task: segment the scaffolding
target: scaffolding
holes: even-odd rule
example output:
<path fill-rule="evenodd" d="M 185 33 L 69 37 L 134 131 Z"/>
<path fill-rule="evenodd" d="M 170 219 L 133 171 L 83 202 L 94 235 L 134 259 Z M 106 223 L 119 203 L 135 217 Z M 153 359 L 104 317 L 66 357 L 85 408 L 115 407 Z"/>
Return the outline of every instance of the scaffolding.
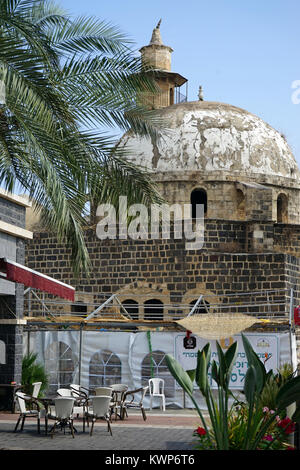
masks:
<path fill-rule="evenodd" d="M 27 289 L 25 292 L 26 322 L 24 326 L 25 340 L 24 347 L 28 352 L 38 344 L 42 360 L 46 362 L 51 378 L 51 391 L 55 390 L 59 385 L 75 380 L 88 386 L 97 384 L 99 379 L 106 383 L 110 380 L 126 380 L 136 387 L 149 376 L 153 353 L 157 364 L 157 373 L 166 381 L 169 399 L 185 403 L 185 397 L 178 398 L 179 393 L 166 367 L 164 359 L 165 353 L 171 352 L 177 337 L 184 338 L 188 331 L 177 322 L 183 319 L 214 314 L 222 319 L 230 313 L 233 320 L 243 314 L 256 320 L 252 326 L 243 330 L 247 334 L 271 335 L 283 333 L 289 340 L 285 347 L 285 357 L 291 358 L 294 370 L 297 366 L 295 328 L 293 314 L 295 301 L 293 289 L 285 289 L 235 293 L 185 295 L 181 303 L 177 295 L 172 297 L 160 292 L 159 299 L 161 303 L 154 303 L 154 293 L 124 295 L 114 294 L 106 294 L 98 297 L 98 302 L 67 302 Z M 134 373 L 128 369 L 128 364 L 136 361 L 139 354 L 141 365 L 132 366 Z M 123 372 L 119 378 L 117 357 L 121 358 Z M 151 362 L 141 362 L 148 352 Z M 207 341 L 197 333 L 198 339 L 201 343 Z M 122 353 L 117 352 L 124 342 Z M 128 298 L 136 304 L 128 303 Z M 153 316 L 145 318 L 145 313 Z M 149 345 L 149 339 L 155 343 Z M 133 353 L 132 345 L 136 345 Z M 87 361 L 91 366 L 87 369 Z M 108 375 L 104 377 L 104 369 Z"/>
<path fill-rule="evenodd" d="M 274 326 L 294 329 L 293 311 L 294 307 L 294 289 L 287 289 L 267 290 L 247 292 L 211 294 L 188 294 L 181 302 L 177 295 L 172 297 L 162 293 L 156 296 L 154 292 L 142 294 L 128 292 L 121 295 L 117 293 L 97 295 L 94 302 L 72 302 L 58 299 L 48 295 L 37 293 L 33 288 L 27 288 L 24 293 L 24 317 L 27 321 L 27 330 L 36 327 L 43 328 L 64 326 L 69 328 L 79 326 L 86 328 L 97 328 L 132 329 L 145 328 L 154 329 L 161 328 L 182 329 L 177 322 L 189 316 L 203 314 L 221 317 L 230 314 L 234 320 L 235 315 L 246 315 L 258 320 L 253 325 L 257 328 Z"/>

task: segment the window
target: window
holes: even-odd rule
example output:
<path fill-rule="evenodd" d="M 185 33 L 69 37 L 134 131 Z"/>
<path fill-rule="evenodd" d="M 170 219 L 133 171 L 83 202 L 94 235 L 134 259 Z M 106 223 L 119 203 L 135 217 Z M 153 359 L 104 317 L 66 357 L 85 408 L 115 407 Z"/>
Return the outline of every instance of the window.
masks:
<path fill-rule="evenodd" d="M 210 304 L 206 300 L 202 299 L 194 311 L 193 314 L 203 314 L 208 313 L 209 308 Z M 196 299 L 191 302 L 190 303 L 190 312 L 197 301 L 197 299 Z"/>
<path fill-rule="evenodd" d="M 90 360 L 89 371 L 89 384 L 91 388 L 98 386 L 109 386 L 113 384 L 121 382 L 121 362 L 118 356 L 109 350 L 101 350 L 94 354 Z"/>
<path fill-rule="evenodd" d="M 240 220 L 244 220 L 245 218 L 245 196 L 242 190 L 238 189 L 237 190 L 237 219 Z"/>
<path fill-rule="evenodd" d="M 77 303 L 72 305 L 71 306 L 71 313 L 77 315 L 75 314 L 80 314 L 87 313 L 87 305 L 82 303 Z"/>
<path fill-rule="evenodd" d="M 56 392 L 57 388 L 63 387 L 68 387 L 73 381 L 74 369 L 74 365 L 75 361 L 74 359 L 72 350 L 66 343 L 57 341 L 51 344 L 47 349 L 45 353 L 45 366 L 47 373 L 49 377 L 49 390 L 50 394 Z"/>
<path fill-rule="evenodd" d="M 130 316 L 133 320 L 137 320 L 139 317 L 139 309 L 138 302 L 135 301 L 131 299 L 128 299 L 124 301 L 123 300 L 122 304 Z M 121 308 L 121 312 L 122 314 L 122 310 Z"/>
<path fill-rule="evenodd" d="M 164 307 L 163 302 L 157 299 L 151 299 L 144 302 L 144 319 L 147 320 L 163 320 L 164 311 Z"/>
<path fill-rule="evenodd" d="M 192 219 L 196 219 L 197 214 L 196 209 L 197 211 L 197 205 L 203 205 L 204 207 L 204 214 L 208 213 L 207 212 L 207 194 L 205 190 L 203 189 L 194 189 L 191 194 L 190 202 L 191 204 Z"/>
<path fill-rule="evenodd" d="M 287 223 L 288 221 L 288 199 L 286 195 L 284 194 L 279 194 L 277 200 L 277 222 L 280 223 Z"/>
<path fill-rule="evenodd" d="M 156 350 L 151 353 L 147 354 L 144 358 L 142 362 L 141 370 L 142 386 L 147 386 L 150 378 L 155 377 L 162 378 L 165 383 L 165 397 L 174 397 L 175 381 L 173 377 L 170 373 L 165 360 L 166 353 L 160 350 Z"/>

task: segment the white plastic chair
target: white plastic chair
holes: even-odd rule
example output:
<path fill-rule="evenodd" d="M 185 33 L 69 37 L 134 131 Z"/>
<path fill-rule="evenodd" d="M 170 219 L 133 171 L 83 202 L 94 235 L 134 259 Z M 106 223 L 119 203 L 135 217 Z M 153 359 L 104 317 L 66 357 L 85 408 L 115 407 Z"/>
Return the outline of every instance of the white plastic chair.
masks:
<path fill-rule="evenodd" d="M 94 390 L 95 395 L 110 396 L 111 398 L 113 390 L 111 387 L 96 387 Z"/>
<path fill-rule="evenodd" d="M 65 428 L 69 425 L 73 439 L 74 437 L 73 416 L 74 398 L 69 396 L 65 396 L 63 397 L 59 397 L 54 399 L 55 409 L 55 415 L 49 414 L 46 420 L 51 419 L 55 420 L 54 424 L 51 430 L 51 437 L 52 439 L 57 425 L 59 425 L 65 432 Z"/>
<path fill-rule="evenodd" d="M 102 396 L 98 395 L 91 398 L 91 410 L 86 413 L 87 420 L 92 417 L 92 424 L 90 432 L 90 436 L 92 436 L 95 421 L 98 419 L 104 419 L 107 423 L 107 429 L 112 437 L 112 432 L 110 422 L 110 405 L 111 397 L 106 395 L 107 396 Z"/>
<path fill-rule="evenodd" d="M 32 383 L 33 387 L 32 397 L 37 398 L 42 384 L 42 382 L 34 382 L 36 383 Z"/>
<path fill-rule="evenodd" d="M 21 429 L 19 430 L 23 431 L 25 419 L 28 417 L 36 417 L 37 419 L 37 424 L 39 434 L 40 432 L 40 409 L 38 403 L 30 397 L 25 394 L 26 393 L 20 392 L 16 392 L 16 396 L 18 404 L 20 410 L 20 414 L 14 430 L 14 432 L 16 432 L 18 427 L 21 420 L 22 418 Z M 30 404 L 34 403 L 35 404 L 37 408 L 35 409 L 27 409 L 26 406 L 26 402 L 30 403 Z"/>
<path fill-rule="evenodd" d="M 149 384 L 150 404 L 150 410 L 152 410 L 152 402 L 153 398 L 158 398 L 161 400 L 160 404 L 160 408 L 162 408 L 164 412 L 165 410 L 165 403 L 164 384 L 164 380 L 160 378 L 153 378 L 149 379 Z"/>

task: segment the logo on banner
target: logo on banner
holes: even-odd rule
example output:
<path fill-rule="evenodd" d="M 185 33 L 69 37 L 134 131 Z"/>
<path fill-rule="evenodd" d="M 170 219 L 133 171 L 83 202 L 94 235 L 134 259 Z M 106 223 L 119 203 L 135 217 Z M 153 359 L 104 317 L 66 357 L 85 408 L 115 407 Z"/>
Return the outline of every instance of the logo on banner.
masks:
<path fill-rule="evenodd" d="M 257 347 L 263 348 L 270 347 L 270 343 L 268 342 L 263 338 L 257 341 Z"/>
<path fill-rule="evenodd" d="M 196 347 L 196 338 L 193 336 L 187 336 L 189 337 L 184 337 L 183 341 L 183 345 L 185 349 L 195 349 Z"/>

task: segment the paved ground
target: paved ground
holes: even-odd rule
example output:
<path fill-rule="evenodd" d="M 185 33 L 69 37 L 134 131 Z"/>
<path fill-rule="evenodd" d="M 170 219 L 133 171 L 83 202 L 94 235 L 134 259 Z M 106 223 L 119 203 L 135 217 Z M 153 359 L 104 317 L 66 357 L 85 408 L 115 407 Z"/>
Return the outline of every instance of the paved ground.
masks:
<path fill-rule="evenodd" d="M 53 439 L 45 434 L 43 425 L 40 436 L 37 432 L 36 420 L 32 418 L 26 420 L 23 432 L 13 432 L 18 416 L 6 413 L 0 415 L 0 450 L 105 450 L 109 451 L 124 450 L 144 450 L 152 451 L 161 450 L 165 451 L 184 450 L 194 450 L 193 430 L 200 425 L 200 421 L 196 413 L 191 410 L 168 410 L 164 412 L 153 410 L 147 412 L 147 420 L 143 421 L 141 414 L 131 413 L 127 419 L 112 421 L 112 427 L 113 437 L 109 434 L 105 423 L 100 421 L 95 424 L 93 436 L 89 435 L 88 428 L 84 434 L 81 421 L 75 421 L 76 432 L 74 440 L 69 432 L 57 431 Z"/>

